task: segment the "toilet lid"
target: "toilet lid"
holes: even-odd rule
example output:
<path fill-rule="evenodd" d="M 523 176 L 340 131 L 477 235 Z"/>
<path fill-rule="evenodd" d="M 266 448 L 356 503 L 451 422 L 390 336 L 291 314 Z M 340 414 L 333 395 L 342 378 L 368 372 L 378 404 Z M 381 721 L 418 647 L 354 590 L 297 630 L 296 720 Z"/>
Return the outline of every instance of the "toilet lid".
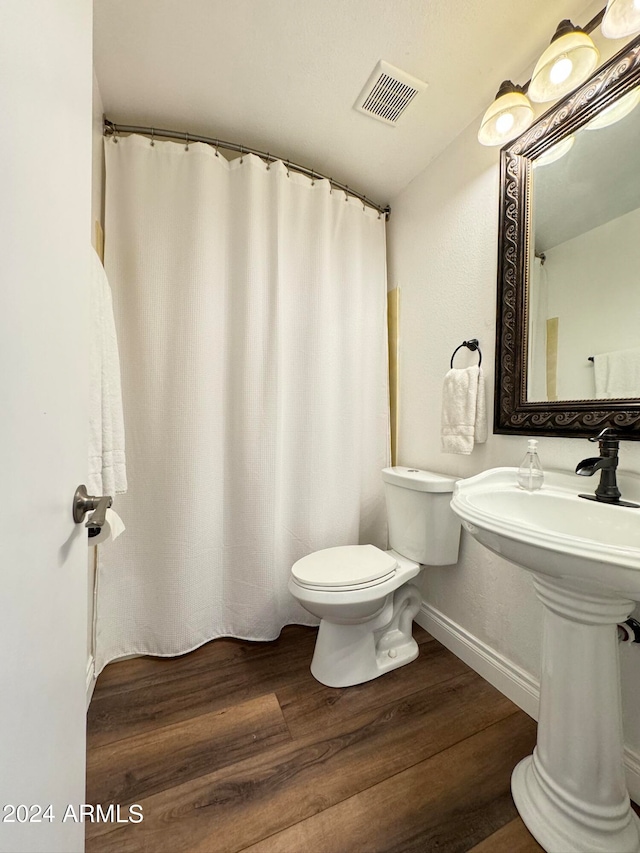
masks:
<path fill-rule="evenodd" d="M 300 583 L 308 586 L 337 588 L 360 585 L 383 580 L 393 575 L 397 566 L 395 558 L 390 554 L 370 545 L 342 546 L 317 551 L 297 561 L 292 568 L 292 575 Z"/>

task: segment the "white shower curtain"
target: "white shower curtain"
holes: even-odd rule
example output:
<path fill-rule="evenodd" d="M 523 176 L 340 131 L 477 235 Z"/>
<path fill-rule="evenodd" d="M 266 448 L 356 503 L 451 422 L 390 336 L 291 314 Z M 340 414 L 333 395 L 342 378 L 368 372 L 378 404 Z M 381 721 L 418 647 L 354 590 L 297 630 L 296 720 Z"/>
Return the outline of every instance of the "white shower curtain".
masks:
<path fill-rule="evenodd" d="M 126 534 L 100 548 L 96 632 L 96 671 L 117 657 L 133 654 L 177 655 L 220 635 L 259 640 L 274 639 L 285 624 L 316 622 L 290 595 L 286 585 L 292 563 L 315 549 L 358 542 L 387 547 L 380 469 L 388 463 L 388 390 L 386 316 L 385 227 L 377 213 L 320 180 L 312 181 L 275 162 L 270 167 L 253 155 L 229 162 L 206 145 L 155 141 L 134 135 L 106 141 L 106 268 L 113 291 L 122 362 L 129 491 L 114 504 L 127 526 Z"/>

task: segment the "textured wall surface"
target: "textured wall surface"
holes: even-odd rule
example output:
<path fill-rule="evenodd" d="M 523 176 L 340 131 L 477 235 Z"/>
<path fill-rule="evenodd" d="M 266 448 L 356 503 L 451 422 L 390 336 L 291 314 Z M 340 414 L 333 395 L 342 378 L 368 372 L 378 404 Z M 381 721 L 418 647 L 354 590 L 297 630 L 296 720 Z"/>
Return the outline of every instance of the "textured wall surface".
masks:
<path fill-rule="evenodd" d="M 93 76 L 92 113 L 92 210 L 91 233 L 92 240 L 95 244 L 95 231 L 94 224 L 97 220 L 102 226 L 103 218 L 104 177 L 105 173 L 103 147 L 103 138 L 102 134 L 104 109 L 97 78 L 94 71 Z"/>

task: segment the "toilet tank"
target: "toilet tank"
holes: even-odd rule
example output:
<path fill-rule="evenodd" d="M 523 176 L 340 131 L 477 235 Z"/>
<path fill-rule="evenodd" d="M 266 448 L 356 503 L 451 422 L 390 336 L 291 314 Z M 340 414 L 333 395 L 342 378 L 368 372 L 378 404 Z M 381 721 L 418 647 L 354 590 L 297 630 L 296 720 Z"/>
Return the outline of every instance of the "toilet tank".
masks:
<path fill-rule="evenodd" d="M 390 547 L 399 554 L 425 565 L 448 565 L 457 563 L 460 535 L 460 519 L 449 506 L 456 478 L 417 469 L 397 466 L 383 469 L 382 474 L 386 501 Z"/>

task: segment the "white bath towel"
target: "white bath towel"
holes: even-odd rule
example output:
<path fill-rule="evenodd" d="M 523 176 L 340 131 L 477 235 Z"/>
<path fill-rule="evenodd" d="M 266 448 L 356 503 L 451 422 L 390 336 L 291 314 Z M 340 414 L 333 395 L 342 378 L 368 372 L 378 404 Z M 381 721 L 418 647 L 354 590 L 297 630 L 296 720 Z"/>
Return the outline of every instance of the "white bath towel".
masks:
<path fill-rule="evenodd" d="M 594 365 L 595 395 L 597 399 L 634 398 L 640 397 L 640 348 L 633 348 L 628 350 L 615 351 L 594 356 Z"/>
<path fill-rule="evenodd" d="M 96 252 L 92 249 L 92 264 L 90 286 L 90 345 L 89 350 L 90 390 L 89 469 L 87 487 L 89 494 L 100 496 L 120 494 L 127 491 L 124 429 L 119 356 L 110 287 L 102 264 Z"/>
<path fill-rule="evenodd" d="M 453 368 L 448 371 L 444 381 L 442 405 L 442 450 L 447 453 L 470 454 L 475 444 L 484 443 L 487 439 L 487 420 L 484 377 L 481 368 L 477 365 L 466 368 Z"/>

